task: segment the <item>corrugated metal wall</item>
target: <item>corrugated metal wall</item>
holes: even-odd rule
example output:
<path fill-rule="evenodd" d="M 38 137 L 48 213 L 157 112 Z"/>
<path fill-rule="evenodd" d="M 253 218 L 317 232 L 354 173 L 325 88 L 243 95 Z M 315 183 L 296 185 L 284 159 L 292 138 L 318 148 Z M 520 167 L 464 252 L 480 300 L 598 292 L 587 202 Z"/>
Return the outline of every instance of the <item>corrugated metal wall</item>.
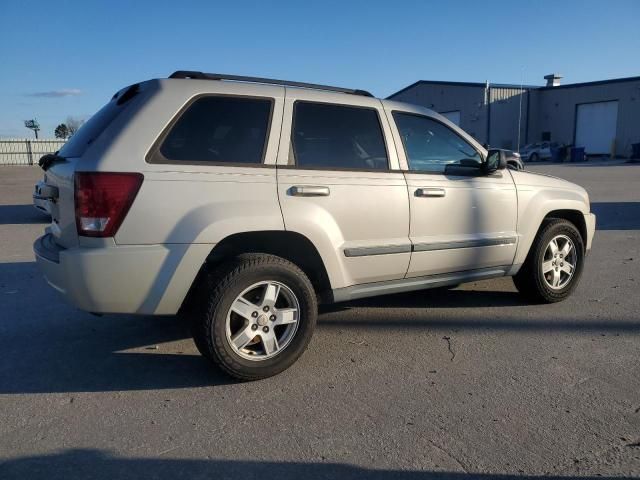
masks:
<path fill-rule="evenodd" d="M 491 113 L 490 136 L 488 143 L 494 147 L 518 150 L 520 146 L 524 146 L 527 140 L 526 130 L 527 126 L 527 100 L 528 90 L 520 88 L 508 86 L 490 86 L 490 109 Z M 518 137 L 518 123 L 520 126 L 520 134 Z"/>
<path fill-rule="evenodd" d="M 36 165 L 41 156 L 58 151 L 64 145 L 65 141 L 58 139 L 0 139 L 0 165 Z"/>

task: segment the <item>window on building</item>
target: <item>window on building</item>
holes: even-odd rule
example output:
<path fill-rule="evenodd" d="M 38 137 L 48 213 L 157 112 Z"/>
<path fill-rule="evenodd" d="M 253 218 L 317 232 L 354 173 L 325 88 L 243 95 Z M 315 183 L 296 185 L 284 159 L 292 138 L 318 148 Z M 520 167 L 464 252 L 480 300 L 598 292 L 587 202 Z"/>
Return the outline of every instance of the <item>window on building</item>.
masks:
<path fill-rule="evenodd" d="M 294 108 L 294 124 L 292 130 L 293 160 L 298 167 L 337 169 L 351 169 L 384 170 L 388 169 L 388 159 L 383 135 L 377 111 L 373 109 L 340 105 L 305 102 L 297 101 Z"/>
<path fill-rule="evenodd" d="M 476 149 L 459 135 L 448 127 L 430 118 L 416 115 L 394 112 L 393 116 L 401 136 L 409 165 L 410 171 L 439 172 L 444 172 L 448 166 L 475 167 L 480 167 L 482 163 L 482 158 Z"/>
<path fill-rule="evenodd" d="M 268 99 L 214 96 L 206 96 L 198 99 L 183 113 L 164 140 L 160 149 L 163 156 L 169 160 L 182 161 L 249 164 L 262 164 L 268 134 L 272 101 Z"/>

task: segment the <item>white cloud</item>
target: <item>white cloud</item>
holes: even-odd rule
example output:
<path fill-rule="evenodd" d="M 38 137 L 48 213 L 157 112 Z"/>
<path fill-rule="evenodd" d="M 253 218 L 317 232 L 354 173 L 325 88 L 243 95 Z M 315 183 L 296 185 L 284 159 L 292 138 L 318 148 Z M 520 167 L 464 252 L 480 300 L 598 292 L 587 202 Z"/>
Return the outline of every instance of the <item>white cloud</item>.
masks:
<path fill-rule="evenodd" d="M 28 96 L 36 97 L 51 98 L 55 98 L 71 96 L 77 96 L 83 93 L 80 89 L 61 89 L 60 90 L 56 90 L 40 92 L 36 92 L 28 94 Z"/>

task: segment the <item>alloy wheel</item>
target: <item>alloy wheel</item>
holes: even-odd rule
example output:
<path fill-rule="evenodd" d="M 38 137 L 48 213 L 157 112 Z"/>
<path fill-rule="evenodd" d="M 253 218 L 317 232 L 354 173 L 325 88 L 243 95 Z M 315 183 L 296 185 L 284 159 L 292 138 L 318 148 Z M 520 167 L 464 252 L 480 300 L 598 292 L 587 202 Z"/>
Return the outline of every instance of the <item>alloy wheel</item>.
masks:
<path fill-rule="evenodd" d="M 551 239 L 545 250 L 541 267 L 544 279 L 547 285 L 554 290 L 558 290 L 566 287 L 573 278 L 576 268 L 577 262 L 576 249 L 572 240 L 567 235 L 557 235 Z"/>
<path fill-rule="evenodd" d="M 255 283 L 239 294 L 232 304 L 227 314 L 226 323 L 226 336 L 231 347 L 238 355 L 248 360 L 261 361 L 274 357 L 283 351 L 291 342 L 298 328 L 300 312 L 300 306 L 298 300 L 292 290 L 282 283 L 270 280 Z"/>

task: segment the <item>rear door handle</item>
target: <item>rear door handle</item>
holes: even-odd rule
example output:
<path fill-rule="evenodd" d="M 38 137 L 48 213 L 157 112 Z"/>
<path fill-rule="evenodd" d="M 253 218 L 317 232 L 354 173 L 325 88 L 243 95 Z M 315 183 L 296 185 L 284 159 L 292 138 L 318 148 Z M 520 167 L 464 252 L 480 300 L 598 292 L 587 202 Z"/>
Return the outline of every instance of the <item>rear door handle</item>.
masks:
<path fill-rule="evenodd" d="M 441 188 L 418 188 L 415 192 L 415 196 L 420 197 L 445 197 L 446 193 L 445 189 Z"/>
<path fill-rule="evenodd" d="M 288 193 L 293 196 L 307 197 L 322 196 L 330 196 L 330 191 L 329 187 L 323 186 L 315 186 L 305 185 L 303 186 L 294 186 L 290 187 Z"/>

